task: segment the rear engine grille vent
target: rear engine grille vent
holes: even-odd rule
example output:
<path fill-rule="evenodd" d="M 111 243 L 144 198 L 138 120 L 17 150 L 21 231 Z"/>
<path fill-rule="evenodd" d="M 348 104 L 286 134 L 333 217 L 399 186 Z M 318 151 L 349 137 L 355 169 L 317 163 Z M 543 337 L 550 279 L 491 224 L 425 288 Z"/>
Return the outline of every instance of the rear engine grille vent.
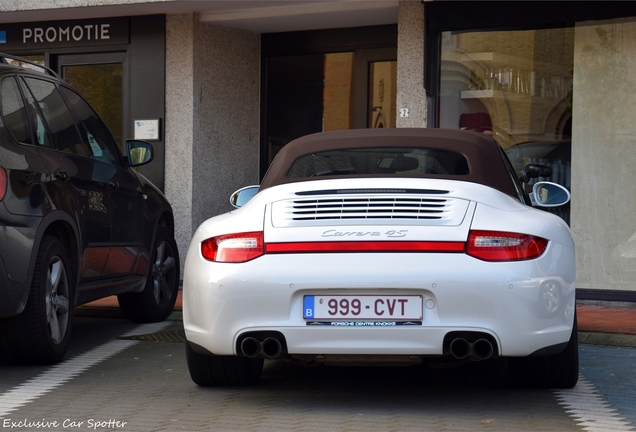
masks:
<path fill-rule="evenodd" d="M 334 198 L 295 200 L 289 202 L 286 210 L 287 218 L 296 221 L 342 219 L 441 219 L 448 204 L 449 199 L 435 198 L 408 198 L 404 197 L 394 198 L 389 197 L 367 198 Z"/>
<path fill-rule="evenodd" d="M 374 192 L 383 191 L 379 193 L 368 193 L 368 189 L 363 193 L 350 193 L 349 195 L 331 194 L 319 196 L 308 193 L 296 193 L 296 197 L 272 203 L 271 214 L 273 227 L 298 227 L 348 225 L 346 226 L 363 225 L 367 226 L 399 223 L 401 225 L 434 226 L 459 226 L 467 213 L 470 201 L 453 197 L 451 191 L 427 190 L 428 194 L 420 193 L 408 193 L 398 192 L 391 194 L 387 193 L 389 189 L 374 189 Z M 355 191 L 349 188 L 349 192 Z"/>

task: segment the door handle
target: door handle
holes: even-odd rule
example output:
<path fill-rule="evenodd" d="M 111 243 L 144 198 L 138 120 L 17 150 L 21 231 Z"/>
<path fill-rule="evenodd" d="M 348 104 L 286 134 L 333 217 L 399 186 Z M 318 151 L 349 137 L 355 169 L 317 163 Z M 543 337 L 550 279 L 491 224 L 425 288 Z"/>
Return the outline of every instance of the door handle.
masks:
<path fill-rule="evenodd" d="M 70 175 L 66 172 L 62 170 L 59 169 L 54 172 L 54 178 L 59 180 L 66 181 L 70 179 Z"/>
<path fill-rule="evenodd" d="M 109 186 L 113 189 L 118 189 L 119 185 L 120 184 L 116 181 L 112 180 L 109 181 Z"/>

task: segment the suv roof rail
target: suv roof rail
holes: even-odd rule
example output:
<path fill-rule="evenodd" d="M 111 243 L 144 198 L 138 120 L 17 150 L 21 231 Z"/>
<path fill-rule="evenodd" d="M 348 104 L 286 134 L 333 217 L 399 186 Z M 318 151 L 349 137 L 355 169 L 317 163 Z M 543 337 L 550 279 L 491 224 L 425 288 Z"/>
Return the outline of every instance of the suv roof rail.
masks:
<path fill-rule="evenodd" d="M 27 59 L 17 56 L 7 54 L 3 53 L 0 53 L 0 61 L 6 64 L 12 64 L 7 60 L 14 60 L 31 66 L 31 69 L 34 68 L 45 73 L 47 73 L 53 77 L 61 79 L 61 78 L 55 71 L 48 67 Z"/>

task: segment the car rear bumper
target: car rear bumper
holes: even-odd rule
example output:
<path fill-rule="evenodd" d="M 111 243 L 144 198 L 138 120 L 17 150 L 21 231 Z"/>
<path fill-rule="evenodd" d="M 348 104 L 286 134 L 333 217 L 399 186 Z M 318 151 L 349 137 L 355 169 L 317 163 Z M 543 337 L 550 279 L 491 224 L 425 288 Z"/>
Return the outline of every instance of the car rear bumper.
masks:
<path fill-rule="evenodd" d="M 539 259 L 510 263 L 487 263 L 462 254 L 407 253 L 313 254 L 266 255 L 246 264 L 225 264 L 208 262 L 199 256 L 187 256 L 184 283 L 184 327 L 189 341 L 217 355 L 238 355 L 238 342 L 245 334 L 255 332 L 277 332 L 282 333 L 288 354 L 425 355 L 443 355 L 445 337 L 452 332 L 478 333 L 491 336 L 497 351 L 494 355 L 511 356 L 526 356 L 542 349 L 568 342 L 572 331 L 575 304 L 574 283 L 574 252 L 557 243 L 552 243 Z M 420 324 L 403 326 L 391 325 L 379 327 L 356 324 L 357 320 L 349 320 L 350 325 L 311 325 L 303 317 L 303 299 L 305 295 L 422 295 L 424 315 Z"/>
<path fill-rule="evenodd" d="M 41 218 L 29 217 L 20 217 L 20 222 L 14 221 L 15 217 L 5 211 L 4 206 L 1 202 L 0 216 L 4 222 L 0 228 L 0 286 L 0 317 L 12 316 L 21 313 L 25 306 L 28 297 L 30 281 L 28 273 L 28 269 L 33 248 L 35 233 Z"/>

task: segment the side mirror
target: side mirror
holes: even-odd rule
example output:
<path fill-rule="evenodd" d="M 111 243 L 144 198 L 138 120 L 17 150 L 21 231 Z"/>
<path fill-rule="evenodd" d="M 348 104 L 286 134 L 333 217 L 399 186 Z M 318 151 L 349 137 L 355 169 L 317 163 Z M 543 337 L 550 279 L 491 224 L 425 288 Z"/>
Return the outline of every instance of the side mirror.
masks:
<path fill-rule="evenodd" d="M 570 201 L 571 195 L 567 189 L 561 185 L 550 182 L 538 182 L 534 184 L 531 199 L 532 197 L 533 205 L 540 207 L 557 207 L 566 204 Z"/>
<path fill-rule="evenodd" d="M 552 169 L 545 165 L 532 163 L 525 166 L 522 171 L 521 180 L 526 184 L 530 179 L 534 178 L 545 177 L 550 177 L 552 174 Z"/>
<path fill-rule="evenodd" d="M 143 165 L 148 163 L 152 161 L 154 157 L 154 151 L 152 145 L 146 142 L 137 140 L 126 140 L 126 146 L 128 161 L 129 166 L 134 167 Z"/>
<path fill-rule="evenodd" d="M 244 205 L 257 193 L 259 189 L 259 185 L 254 185 L 252 186 L 248 186 L 240 189 L 233 193 L 230 198 L 230 203 L 233 207 L 238 208 L 242 207 Z"/>

